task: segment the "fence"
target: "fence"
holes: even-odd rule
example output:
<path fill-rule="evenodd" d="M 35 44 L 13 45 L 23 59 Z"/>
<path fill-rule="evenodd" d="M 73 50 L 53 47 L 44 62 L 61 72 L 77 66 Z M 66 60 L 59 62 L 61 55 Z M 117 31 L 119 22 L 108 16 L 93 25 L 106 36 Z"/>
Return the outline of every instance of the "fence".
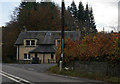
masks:
<path fill-rule="evenodd" d="M 56 63 L 56 60 L 54 59 L 48 59 L 48 63 Z"/>
<path fill-rule="evenodd" d="M 74 67 L 72 68 L 77 72 L 81 72 L 85 73 L 83 72 L 88 73 L 92 73 L 103 74 L 109 76 L 113 76 L 120 77 L 120 64 L 117 64 L 113 66 L 113 64 L 106 62 L 87 62 L 75 61 L 77 62 L 73 62 L 67 65 L 70 67 Z"/>
<path fill-rule="evenodd" d="M 33 62 L 33 60 L 19 60 L 18 63 L 23 64 L 32 64 Z M 48 59 L 48 63 L 56 63 L 56 60 L 54 59 Z M 39 60 L 39 64 L 41 64 L 41 60 Z"/>
<path fill-rule="evenodd" d="M 31 60 L 19 60 L 18 63 L 23 64 L 32 64 L 33 61 Z M 41 60 L 39 60 L 39 65 L 41 62 Z"/>

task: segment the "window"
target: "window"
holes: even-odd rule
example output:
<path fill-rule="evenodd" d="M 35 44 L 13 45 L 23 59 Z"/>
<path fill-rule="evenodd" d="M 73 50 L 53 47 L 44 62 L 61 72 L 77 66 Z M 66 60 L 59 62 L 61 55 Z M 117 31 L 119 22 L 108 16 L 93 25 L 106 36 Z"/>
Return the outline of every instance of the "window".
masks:
<path fill-rule="evenodd" d="M 24 60 L 30 60 L 30 54 L 24 54 Z"/>
<path fill-rule="evenodd" d="M 26 45 L 30 45 L 30 40 L 26 40 Z"/>
<path fill-rule="evenodd" d="M 31 40 L 31 45 L 35 45 L 35 40 Z"/>
<path fill-rule="evenodd" d="M 26 40 L 26 46 L 35 46 L 35 40 Z"/>
<path fill-rule="evenodd" d="M 27 54 L 24 54 L 24 59 L 27 59 Z"/>

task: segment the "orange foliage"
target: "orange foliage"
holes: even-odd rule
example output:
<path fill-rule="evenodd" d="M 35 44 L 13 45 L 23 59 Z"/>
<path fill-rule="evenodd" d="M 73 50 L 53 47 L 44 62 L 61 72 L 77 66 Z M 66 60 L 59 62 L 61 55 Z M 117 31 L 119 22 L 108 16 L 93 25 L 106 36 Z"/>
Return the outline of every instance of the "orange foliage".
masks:
<path fill-rule="evenodd" d="M 83 40 L 79 41 L 75 41 L 69 40 L 71 39 L 66 40 L 65 45 L 66 43 L 64 50 L 64 61 L 67 63 L 71 61 L 78 60 L 84 60 L 91 61 L 91 58 L 98 61 L 115 61 L 120 59 L 120 47 L 118 46 L 120 42 L 119 38 L 120 36 L 120 34 L 98 34 L 95 36 L 89 36 L 91 35 L 86 36 Z M 59 48 L 56 53 L 58 53 L 58 51 L 62 50 Z M 59 57 L 60 58 L 58 54 L 57 57 Z M 60 55 L 60 52 L 59 53 Z"/>

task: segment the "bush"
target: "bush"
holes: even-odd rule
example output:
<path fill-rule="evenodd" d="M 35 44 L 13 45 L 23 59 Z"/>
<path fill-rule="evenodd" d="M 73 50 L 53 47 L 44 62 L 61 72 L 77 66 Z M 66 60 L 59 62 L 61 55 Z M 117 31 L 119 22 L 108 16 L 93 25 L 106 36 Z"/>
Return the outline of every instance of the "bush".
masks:
<path fill-rule="evenodd" d="M 120 39 L 120 34 L 116 33 L 110 34 L 102 34 L 100 33 L 95 36 L 87 35 L 89 36 L 83 37 L 85 38 L 80 41 L 73 41 L 69 39 L 65 40 L 64 56 L 64 62 L 66 63 L 70 63 L 68 62 L 78 60 L 83 61 L 106 61 L 119 62 L 120 60 L 120 47 L 119 45 L 120 41 L 119 37 Z M 57 49 L 56 55 L 57 57 L 57 61 L 59 62 L 61 55 L 60 57 L 61 49 L 61 45 L 59 45 Z"/>

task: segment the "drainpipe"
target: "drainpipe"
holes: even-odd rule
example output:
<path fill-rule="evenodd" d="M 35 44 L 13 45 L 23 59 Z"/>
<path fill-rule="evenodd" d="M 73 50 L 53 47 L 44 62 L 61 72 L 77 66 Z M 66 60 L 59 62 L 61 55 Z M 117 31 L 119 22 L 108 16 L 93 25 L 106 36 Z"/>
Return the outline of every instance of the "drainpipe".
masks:
<path fill-rule="evenodd" d="M 45 56 L 43 52 L 43 64 L 45 61 Z"/>
<path fill-rule="evenodd" d="M 19 44 L 18 46 L 18 63 L 19 61 Z"/>

